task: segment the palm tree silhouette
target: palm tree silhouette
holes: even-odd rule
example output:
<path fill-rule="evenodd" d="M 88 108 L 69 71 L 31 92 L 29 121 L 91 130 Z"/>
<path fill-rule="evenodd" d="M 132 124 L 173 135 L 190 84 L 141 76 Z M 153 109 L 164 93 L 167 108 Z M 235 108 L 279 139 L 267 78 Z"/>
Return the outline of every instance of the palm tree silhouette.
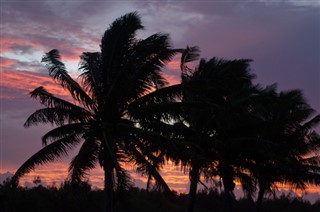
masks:
<path fill-rule="evenodd" d="M 265 143 L 264 153 L 255 155 L 251 158 L 256 163 L 249 165 L 251 174 L 257 179 L 259 189 L 256 208 L 260 212 L 264 194 L 268 191 L 272 191 L 272 188 L 277 188 L 278 183 L 290 185 L 295 189 L 306 190 L 306 183 L 319 185 L 320 181 L 320 170 L 319 166 L 320 160 L 319 156 L 314 155 L 320 148 L 320 136 L 312 128 L 320 123 L 320 116 L 317 115 L 310 119 L 311 116 L 314 111 L 306 101 L 300 90 L 293 90 L 277 93 L 274 86 L 267 88 L 269 95 L 267 101 L 263 101 L 254 106 L 259 118 L 257 120 L 256 127 L 251 128 L 257 140 L 260 144 Z"/>
<path fill-rule="evenodd" d="M 115 188 L 122 189 L 129 185 L 128 176 L 123 167 L 123 163 L 130 161 L 141 164 L 148 168 L 149 172 L 166 191 L 171 191 L 155 168 L 145 158 L 145 153 L 151 154 L 147 148 L 151 141 L 155 143 L 162 136 L 154 132 L 149 132 L 141 128 L 137 122 L 129 115 L 141 106 L 154 103 L 157 98 L 157 94 L 150 94 L 156 89 L 161 90 L 167 83 L 161 74 L 161 69 L 172 57 L 177 51 L 170 47 L 168 35 L 158 33 L 141 40 L 134 37 L 137 30 L 143 29 L 140 18 L 137 13 L 133 12 L 116 19 L 105 32 L 101 41 L 101 52 L 86 52 L 81 55 L 80 69 L 82 72 L 80 76 L 81 84 L 71 78 L 61 60 L 58 50 L 52 50 L 43 57 L 42 62 L 46 63 L 50 76 L 65 89 L 70 93 L 75 103 L 69 102 L 53 95 L 42 87 L 36 88 L 30 95 L 46 107 L 38 110 L 27 119 L 25 127 L 45 123 L 51 123 L 56 127 L 42 137 L 44 147 L 27 160 L 16 172 L 12 180 L 16 185 L 21 176 L 33 170 L 35 166 L 44 164 L 66 155 L 76 146 L 82 144 L 78 153 L 72 160 L 69 169 L 69 178 L 74 183 L 79 183 L 91 168 L 95 168 L 97 161 L 104 168 L 105 177 L 106 211 L 111 212 L 114 207 L 113 201 Z"/>
<path fill-rule="evenodd" d="M 182 84 L 191 85 L 183 93 L 182 105 L 186 105 L 183 110 L 182 119 L 178 125 L 185 129 L 182 138 L 187 144 L 187 148 L 183 152 L 185 160 L 184 163 L 190 167 L 189 177 L 190 176 L 189 202 L 188 211 L 192 212 L 194 208 L 197 189 L 197 185 L 200 181 L 200 176 L 201 172 L 206 173 L 207 176 L 218 175 L 222 176 L 225 192 L 229 200 L 233 195 L 235 175 L 230 159 L 227 163 L 227 155 L 232 155 L 229 151 L 230 146 L 227 145 L 231 126 L 235 121 L 233 117 L 237 117 L 237 113 L 243 113 L 243 110 L 239 112 L 235 108 L 239 108 L 244 98 L 244 93 L 246 93 L 246 98 L 250 98 L 250 94 L 255 90 L 251 82 L 254 76 L 250 73 L 249 66 L 250 60 L 226 60 L 213 58 L 208 61 L 201 59 L 199 65 L 194 69 L 189 68 L 187 63 L 195 61 L 199 56 L 199 49 L 196 47 L 187 47 L 182 54 L 181 60 Z M 211 169 L 211 175 L 207 170 Z M 192 102 L 195 106 L 190 106 Z"/>

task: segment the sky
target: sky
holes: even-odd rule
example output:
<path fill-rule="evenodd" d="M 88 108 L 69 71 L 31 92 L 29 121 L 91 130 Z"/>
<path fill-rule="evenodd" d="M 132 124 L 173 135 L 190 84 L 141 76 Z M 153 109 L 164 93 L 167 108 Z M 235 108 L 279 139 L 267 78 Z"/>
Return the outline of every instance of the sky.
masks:
<path fill-rule="evenodd" d="M 224 0 L 196 0 L 129 1 L 87 0 L 32 0 L 28 1 L 14 0 L 1 0 L 0 15 L 0 53 L 1 70 L 0 81 L 0 176 L 4 177 L 9 172 L 13 173 L 24 161 L 41 148 L 41 138 L 52 126 L 39 126 L 26 129 L 22 126 L 28 116 L 41 106 L 29 97 L 29 92 L 39 86 L 43 86 L 60 97 L 67 98 L 67 94 L 48 77 L 48 72 L 40 62 L 43 54 L 55 48 L 59 50 L 70 74 L 76 78 L 79 73 L 77 70 L 80 53 L 87 51 L 98 51 L 101 37 L 112 21 L 128 12 L 136 11 L 140 14 L 145 30 L 138 32 L 138 38 L 144 38 L 156 32 L 169 33 L 174 48 L 198 45 L 201 50 L 201 57 L 208 59 L 215 57 L 229 59 L 252 58 L 251 68 L 256 77 L 255 82 L 264 85 L 277 83 L 279 91 L 294 89 L 301 89 L 311 106 L 320 114 L 320 0 Z M 39 175 L 47 182 L 59 182 L 67 177 L 67 164 L 72 156 L 68 158 L 38 169 L 25 179 L 26 185 L 32 181 L 32 177 Z M 172 188 L 184 192 L 187 188 L 188 180 L 179 167 L 167 166 L 162 172 Z M 178 83 L 180 75 L 178 57 L 165 69 L 165 75 L 172 84 Z M 97 168 L 91 172 L 90 180 L 98 185 L 103 179 L 101 170 Z M 135 177 L 135 183 L 142 186 L 146 179 Z M 315 188 L 311 191 L 320 191 L 320 188 Z M 137 176 L 133 171 L 132 175 Z"/>

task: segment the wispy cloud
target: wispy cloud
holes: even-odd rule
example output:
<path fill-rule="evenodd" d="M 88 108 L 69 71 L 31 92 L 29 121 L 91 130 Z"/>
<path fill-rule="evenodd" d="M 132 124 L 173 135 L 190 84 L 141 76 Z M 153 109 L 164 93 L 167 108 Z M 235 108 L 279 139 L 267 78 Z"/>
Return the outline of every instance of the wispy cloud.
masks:
<path fill-rule="evenodd" d="M 55 84 L 52 79 L 48 76 L 42 75 L 37 73 L 22 71 L 3 70 L 1 74 L 2 74 L 1 79 L 2 80 L 1 85 L 2 90 L 0 98 L 2 99 L 11 98 L 9 99 L 19 98 L 22 96 L 28 95 L 29 92 L 36 88 L 40 86 L 45 86 L 48 90 L 54 94 L 61 96 L 69 97 L 68 93 L 61 87 Z M 7 63 L 11 63 L 16 61 L 8 60 Z"/>

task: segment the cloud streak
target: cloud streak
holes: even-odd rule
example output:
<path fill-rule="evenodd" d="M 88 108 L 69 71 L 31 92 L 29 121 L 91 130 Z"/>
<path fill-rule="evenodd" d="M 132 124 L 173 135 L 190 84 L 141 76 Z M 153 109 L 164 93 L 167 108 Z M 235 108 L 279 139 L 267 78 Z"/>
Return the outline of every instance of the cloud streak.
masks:
<path fill-rule="evenodd" d="M 58 94 L 60 96 L 68 97 L 68 93 L 64 89 L 53 82 L 52 78 L 37 73 L 21 71 L 3 70 L 1 74 L 2 74 L 1 79 L 2 80 L 1 84 L 2 92 L 0 96 L 0 99 L 12 99 L 24 97 L 31 91 L 36 88 L 40 86 L 45 86 L 45 88 L 54 94 Z M 9 60 L 9 64 L 16 61 Z"/>

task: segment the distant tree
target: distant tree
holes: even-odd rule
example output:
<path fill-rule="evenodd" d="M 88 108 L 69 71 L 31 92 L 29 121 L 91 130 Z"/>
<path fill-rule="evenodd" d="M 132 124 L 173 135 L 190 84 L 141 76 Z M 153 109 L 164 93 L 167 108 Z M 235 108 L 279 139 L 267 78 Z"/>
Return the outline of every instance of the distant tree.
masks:
<path fill-rule="evenodd" d="M 32 181 L 35 186 L 37 186 L 41 185 L 42 181 L 40 177 L 41 176 L 36 176 L 33 181 Z"/>
<path fill-rule="evenodd" d="M 130 114 L 140 107 L 157 102 L 158 97 L 164 99 L 169 97 L 163 95 L 161 90 L 167 83 L 161 74 L 161 69 L 172 57 L 177 51 L 170 47 L 168 35 L 162 34 L 155 34 L 145 39 L 140 40 L 135 37 L 136 30 L 143 29 L 139 16 L 135 13 L 128 13 L 114 21 L 105 32 L 101 41 L 101 52 L 86 52 L 81 55 L 80 67 L 82 84 L 71 78 L 62 62 L 58 50 L 52 50 L 43 57 L 42 62 L 46 63 L 50 76 L 65 89 L 69 92 L 75 103 L 70 102 L 57 97 L 42 87 L 37 88 L 31 92 L 31 97 L 36 99 L 46 107 L 38 110 L 26 120 L 25 127 L 45 123 L 52 123 L 56 127 L 42 137 L 43 148 L 26 161 L 16 172 L 12 182 L 17 183 L 19 178 L 32 170 L 37 166 L 50 162 L 65 155 L 76 146 L 81 144 L 80 150 L 70 163 L 69 176 L 73 183 L 80 183 L 89 170 L 95 167 L 98 161 L 103 168 L 105 175 L 106 211 L 113 211 L 114 188 L 123 189 L 129 185 L 128 177 L 122 163 L 130 161 L 144 165 L 165 191 L 170 192 L 169 188 L 152 164 L 147 161 L 145 153 L 151 154 L 152 150 L 147 148 L 151 142 L 156 143 L 162 135 L 142 129 L 137 121 L 132 119 Z M 147 115 L 148 111 L 143 111 L 140 116 Z"/>

